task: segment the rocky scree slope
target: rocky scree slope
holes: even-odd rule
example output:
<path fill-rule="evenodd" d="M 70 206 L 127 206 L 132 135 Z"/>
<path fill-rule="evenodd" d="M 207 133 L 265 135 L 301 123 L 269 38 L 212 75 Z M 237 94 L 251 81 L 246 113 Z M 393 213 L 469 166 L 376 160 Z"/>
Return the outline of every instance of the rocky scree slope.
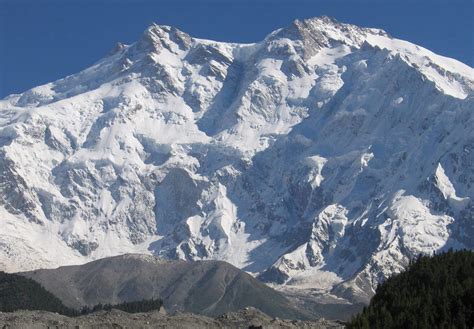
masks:
<path fill-rule="evenodd" d="M 216 318 L 212 318 L 200 315 L 188 314 L 163 315 L 158 312 L 140 313 L 131 314 L 115 310 L 104 312 L 103 311 L 83 316 L 72 318 L 49 312 L 37 311 L 19 311 L 12 313 L 0 313 L 0 324 L 8 328 L 24 329 L 63 328 L 108 328 L 112 329 L 121 328 L 188 328 L 192 329 L 199 328 L 247 328 L 252 327 L 261 328 L 301 328 L 324 329 L 328 328 L 339 329 L 346 328 L 342 323 L 322 319 L 315 321 L 285 320 L 271 317 L 253 308 L 247 308 L 237 312 L 228 313 Z"/>
<path fill-rule="evenodd" d="M 197 39 L 170 26 L 151 25 L 134 45 L 119 44 L 110 54 L 86 70 L 0 101 L 0 269 L 14 271 L 73 264 L 128 252 L 146 252 L 173 259 L 222 259 L 267 281 L 294 289 L 334 295 L 354 301 L 367 301 L 379 281 L 402 269 L 412 256 L 452 247 L 473 249 L 474 223 L 474 139 L 473 104 L 474 69 L 455 60 L 443 57 L 408 42 L 391 38 L 385 31 L 340 23 L 327 17 L 303 20 L 269 34 L 263 41 L 253 44 L 233 44 Z"/>

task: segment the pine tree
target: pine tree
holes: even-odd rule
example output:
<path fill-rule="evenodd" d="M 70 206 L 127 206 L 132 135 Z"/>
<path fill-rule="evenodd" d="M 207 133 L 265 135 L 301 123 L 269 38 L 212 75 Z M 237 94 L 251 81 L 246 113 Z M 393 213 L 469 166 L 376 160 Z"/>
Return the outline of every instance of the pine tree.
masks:
<path fill-rule="evenodd" d="M 388 279 L 376 289 L 376 293 L 367 307 L 348 324 L 348 328 L 474 328 L 474 252 L 465 250 L 457 251 L 450 251 L 440 254 L 435 254 L 431 257 L 419 255 L 416 259 L 410 260 L 408 267 L 403 273 Z"/>

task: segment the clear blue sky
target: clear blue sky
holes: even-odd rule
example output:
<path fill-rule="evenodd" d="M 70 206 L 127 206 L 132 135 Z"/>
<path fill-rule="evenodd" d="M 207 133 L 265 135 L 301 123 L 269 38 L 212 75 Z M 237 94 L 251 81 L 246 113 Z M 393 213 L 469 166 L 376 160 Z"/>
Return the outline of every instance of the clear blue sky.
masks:
<path fill-rule="evenodd" d="M 202 1 L 176 0 L 172 1 L 118 0 L 0 0 L 0 98 L 12 93 L 22 92 L 30 88 L 74 73 L 89 66 L 102 57 L 119 41 L 126 43 L 134 42 L 151 22 L 175 26 L 193 36 L 223 41 L 242 42 L 257 42 L 274 29 L 289 25 L 294 19 L 326 15 L 334 17 L 340 21 L 365 26 L 382 28 L 395 37 L 407 40 L 423 46 L 443 55 L 455 58 L 469 65 L 474 66 L 474 0 L 401 0 L 397 1 L 369 0 L 253 0 L 207 0 Z"/>

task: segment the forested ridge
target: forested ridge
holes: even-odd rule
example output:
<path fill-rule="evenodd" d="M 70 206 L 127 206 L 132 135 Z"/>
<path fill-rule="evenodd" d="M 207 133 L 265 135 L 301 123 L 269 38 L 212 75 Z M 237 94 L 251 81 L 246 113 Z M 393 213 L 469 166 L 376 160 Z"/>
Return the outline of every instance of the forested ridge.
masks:
<path fill-rule="evenodd" d="M 81 309 L 81 315 L 92 313 L 103 310 L 108 311 L 112 309 L 116 309 L 131 313 L 147 312 L 155 310 L 160 310 L 163 304 L 162 300 L 158 299 L 154 299 L 150 300 L 143 300 L 139 301 L 125 302 L 118 304 L 98 304 L 91 308 L 86 306 Z"/>
<path fill-rule="evenodd" d="M 474 252 L 466 250 L 456 251 L 451 251 L 433 256 L 420 256 L 416 259 L 411 261 L 405 271 L 388 279 L 377 288 L 376 293 L 367 307 L 348 324 L 348 328 L 474 328 Z"/>
<path fill-rule="evenodd" d="M 41 310 L 59 313 L 66 315 L 73 315 L 75 311 L 65 306 L 60 299 L 45 289 L 39 284 L 33 280 L 19 275 L 0 272 L 0 312 L 12 312 L 18 310 Z"/>
<path fill-rule="evenodd" d="M 163 304 L 161 299 L 144 300 L 138 301 L 125 302 L 113 305 L 109 304 L 99 304 L 92 307 L 84 306 L 80 311 L 65 306 L 60 299 L 55 296 L 34 280 L 15 274 L 11 274 L 0 271 L 0 312 L 13 312 L 19 310 L 39 310 L 53 312 L 69 316 L 78 316 L 104 310 L 118 309 L 130 313 L 147 312 L 160 309 Z"/>

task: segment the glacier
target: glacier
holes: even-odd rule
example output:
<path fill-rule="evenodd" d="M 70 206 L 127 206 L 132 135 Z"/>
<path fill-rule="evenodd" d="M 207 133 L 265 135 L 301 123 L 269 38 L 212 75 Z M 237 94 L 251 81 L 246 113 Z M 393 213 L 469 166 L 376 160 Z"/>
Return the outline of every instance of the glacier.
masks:
<path fill-rule="evenodd" d="M 453 248 L 474 248 L 474 71 L 471 67 L 408 42 L 395 39 L 382 30 L 341 23 L 329 17 L 293 21 L 293 25 L 271 32 L 263 41 L 252 44 L 225 43 L 194 38 L 174 27 L 152 24 L 135 44 L 117 44 L 111 53 L 84 71 L 0 100 L 0 270 L 15 271 L 57 267 L 130 252 L 154 254 L 165 258 L 190 260 L 209 259 L 224 260 L 283 290 L 315 292 L 354 302 L 367 302 L 379 282 L 403 269 L 412 257 Z"/>

